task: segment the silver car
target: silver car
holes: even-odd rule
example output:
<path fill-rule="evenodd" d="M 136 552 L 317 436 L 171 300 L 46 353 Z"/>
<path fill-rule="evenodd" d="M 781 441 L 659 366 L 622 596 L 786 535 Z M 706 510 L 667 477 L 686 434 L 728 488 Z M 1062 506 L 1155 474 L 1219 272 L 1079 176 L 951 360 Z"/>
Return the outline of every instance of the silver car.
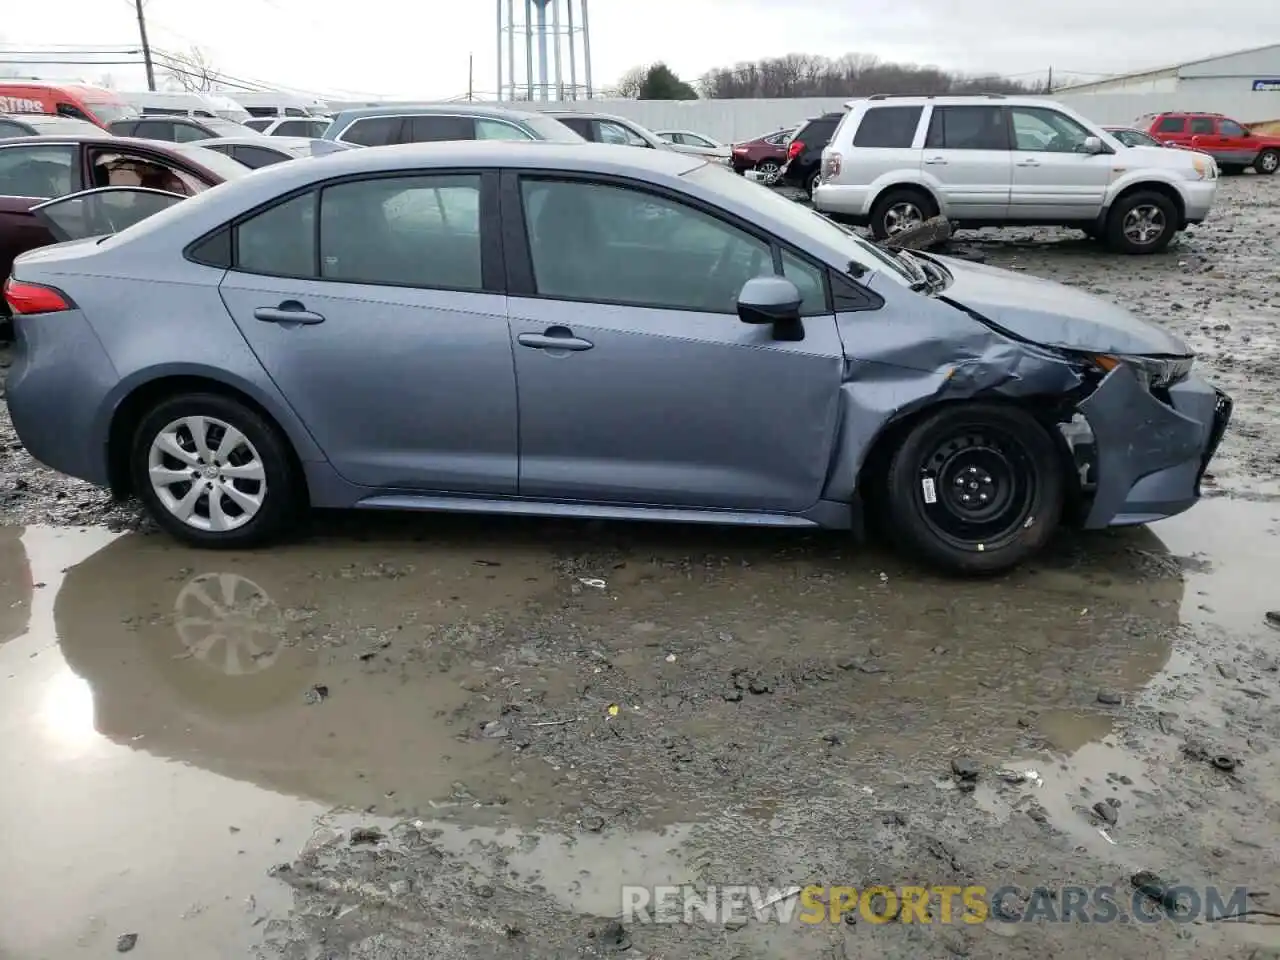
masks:
<path fill-rule="evenodd" d="M 1035 552 L 1065 519 L 1091 528 L 1144 523 L 1190 508 L 1230 414 L 1230 401 L 1194 374 L 1185 342 L 1112 304 L 1056 284 L 944 257 L 883 251 L 829 220 L 719 166 L 671 151 L 579 144 L 461 142 L 352 151 L 269 167 L 173 205 L 112 237 L 69 242 L 22 254 L 5 289 L 18 337 L 7 385 L 12 422 L 30 454 L 57 470 L 141 498 L 164 529 L 195 545 L 239 547 L 283 536 L 310 506 L 657 520 L 860 531 L 867 513 L 890 526 L 894 540 L 943 568 L 969 573 L 1005 569 Z"/>

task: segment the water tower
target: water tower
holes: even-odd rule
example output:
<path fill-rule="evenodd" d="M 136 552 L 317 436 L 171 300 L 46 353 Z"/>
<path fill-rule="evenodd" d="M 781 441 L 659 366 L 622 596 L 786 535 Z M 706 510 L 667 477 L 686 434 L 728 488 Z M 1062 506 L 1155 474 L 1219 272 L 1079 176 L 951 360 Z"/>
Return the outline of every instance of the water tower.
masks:
<path fill-rule="evenodd" d="M 496 0 L 498 29 L 498 100 L 558 101 L 588 99 L 594 96 L 591 68 L 588 0 Z M 579 61 L 581 65 L 581 83 L 579 76 Z"/>

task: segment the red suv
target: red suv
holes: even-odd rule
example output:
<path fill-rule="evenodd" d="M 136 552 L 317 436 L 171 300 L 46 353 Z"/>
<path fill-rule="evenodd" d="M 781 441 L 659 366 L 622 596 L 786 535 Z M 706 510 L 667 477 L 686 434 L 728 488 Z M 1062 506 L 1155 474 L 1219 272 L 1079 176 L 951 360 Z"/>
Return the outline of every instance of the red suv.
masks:
<path fill-rule="evenodd" d="M 1221 114 L 1165 112 L 1142 117 L 1134 124 L 1163 142 L 1184 147 L 1213 156 L 1223 173 L 1238 173 L 1251 166 L 1258 174 L 1273 175 L 1280 169 L 1280 137 L 1253 134 L 1246 126 Z"/>

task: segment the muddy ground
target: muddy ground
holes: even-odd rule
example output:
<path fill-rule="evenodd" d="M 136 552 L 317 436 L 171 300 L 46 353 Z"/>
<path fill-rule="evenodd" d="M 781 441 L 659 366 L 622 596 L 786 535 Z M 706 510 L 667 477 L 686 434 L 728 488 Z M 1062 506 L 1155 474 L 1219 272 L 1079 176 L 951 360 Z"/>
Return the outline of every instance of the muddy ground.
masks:
<path fill-rule="evenodd" d="M 1188 337 L 1238 404 L 1207 501 L 1186 515 L 1146 529 L 1061 537 L 1035 565 L 989 583 L 942 581 L 838 535 L 435 517 L 319 517 L 310 540 L 252 555 L 191 552 L 148 530 L 132 508 L 34 466 L 0 418 L 0 708 L 0 959 L 112 955 L 260 960 L 592 957 L 814 960 L 1061 957 L 1280 958 L 1275 917 L 1142 923 L 944 922 L 770 922 L 617 923 L 624 884 L 759 885 L 1018 886 L 1006 910 L 1030 906 L 1035 888 L 1112 886 L 1127 909 L 1138 870 L 1196 889 L 1248 887 L 1250 909 L 1280 913 L 1279 633 L 1263 621 L 1280 603 L 1280 431 L 1275 423 L 1280 295 L 1280 177 L 1226 179 L 1214 217 L 1159 258 L 1115 258 L 1062 231 L 988 231 L 968 241 L 989 262 L 1080 285 L 1129 304 Z"/>

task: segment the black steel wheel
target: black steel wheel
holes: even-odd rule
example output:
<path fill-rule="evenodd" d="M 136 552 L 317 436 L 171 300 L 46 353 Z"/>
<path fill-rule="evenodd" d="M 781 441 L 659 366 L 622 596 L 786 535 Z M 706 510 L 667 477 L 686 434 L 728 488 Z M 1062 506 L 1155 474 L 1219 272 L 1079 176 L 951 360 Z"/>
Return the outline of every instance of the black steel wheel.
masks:
<path fill-rule="evenodd" d="M 892 525 L 892 533 L 926 561 L 956 573 L 992 573 L 1015 566 L 1040 549 L 1049 540 L 1061 517 L 1065 494 L 1063 461 L 1050 433 L 1029 413 L 1016 407 L 993 404 L 961 404 L 941 408 L 915 424 L 890 460 L 884 493 Z"/>

